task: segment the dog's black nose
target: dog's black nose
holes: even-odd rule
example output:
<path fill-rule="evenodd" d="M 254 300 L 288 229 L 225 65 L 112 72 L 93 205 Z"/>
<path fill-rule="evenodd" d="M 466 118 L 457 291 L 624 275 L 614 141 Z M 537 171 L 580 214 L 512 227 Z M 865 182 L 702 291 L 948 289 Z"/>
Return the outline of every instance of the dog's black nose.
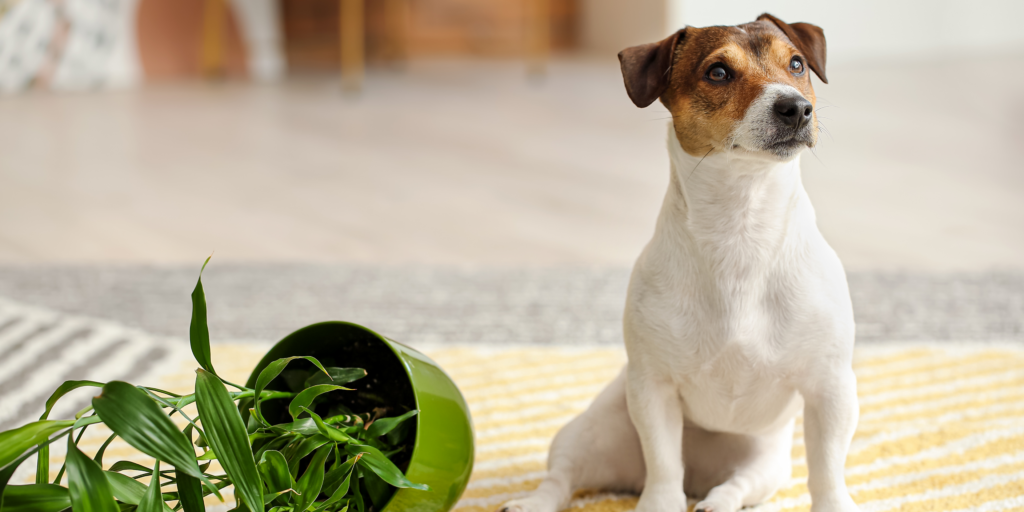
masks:
<path fill-rule="evenodd" d="M 778 98 L 774 106 L 774 111 L 778 119 L 785 125 L 797 130 L 801 129 L 809 123 L 812 117 L 813 109 L 812 104 L 802 96 L 796 95 Z"/>

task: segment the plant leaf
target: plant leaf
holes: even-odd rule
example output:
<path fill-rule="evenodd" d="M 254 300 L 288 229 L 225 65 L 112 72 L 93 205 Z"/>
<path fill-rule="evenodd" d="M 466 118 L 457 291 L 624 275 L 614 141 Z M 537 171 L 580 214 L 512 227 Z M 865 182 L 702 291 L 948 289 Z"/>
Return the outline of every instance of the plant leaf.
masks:
<path fill-rule="evenodd" d="M 93 458 L 102 468 L 103 465 L 103 458 L 105 451 L 113 440 L 118 436 L 115 434 L 111 434 L 104 442 L 98 450 L 96 454 Z"/>
<path fill-rule="evenodd" d="M 319 415 L 304 406 L 302 410 L 310 414 L 320 433 L 332 441 L 346 443 L 355 442 L 355 439 L 346 434 L 340 429 L 327 425 L 323 422 Z"/>
<path fill-rule="evenodd" d="M 289 488 L 279 492 L 271 493 L 264 493 L 264 506 L 268 505 L 276 499 L 281 496 L 288 493 L 292 493 L 297 494 L 295 490 Z"/>
<path fill-rule="evenodd" d="M 207 441 L 217 455 L 219 461 L 235 486 L 236 495 L 242 497 L 247 505 L 258 508 L 263 502 L 262 490 L 263 486 L 255 461 L 244 423 L 230 395 L 221 380 L 212 373 L 198 369 L 195 388 L 197 398 L 196 403 L 205 432 Z"/>
<path fill-rule="evenodd" d="M 260 397 L 263 391 L 285 368 L 291 361 L 302 358 L 309 361 L 320 369 L 326 375 L 327 371 L 316 358 L 308 356 L 295 356 L 278 359 L 270 363 L 261 372 L 257 379 L 256 385 L 254 389 L 254 407 L 257 418 L 265 425 L 269 424 L 262 415 L 260 408 Z"/>
<path fill-rule="evenodd" d="M 288 432 L 294 432 L 306 436 L 310 436 L 320 432 L 312 418 L 301 418 L 291 423 L 281 424 L 270 427 L 270 430 L 281 433 Z"/>
<path fill-rule="evenodd" d="M 316 512 L 321 512 L 331 505 L 341 500 L 348 493 L 351 478 L 354 468 L 354 464 L 360 457 L 358 455 L 345 464 L 348 466 L 344 479 L 327 500 L 320 505 L 316 510 Z"/>
<path fill-rule="evenodd" d="M 315 398 L 325 393 L 337 390 L 351 390 L 351 389 L 335 385 L 323 384 L 313 386 L 305 389 L 296 395 L 289 404 L 288 410 L 294 421 L 297 420 L 299 414 L 301 414 L 303 408 L 307 408 Z"/>
<path fill-rule="evenodd" d="M 39 420 L 46 420 L 53 407 L 59 399 L 71 391 L 86 386 L 102 387 L 103 383 L 85 380 L 70 380 L 61 384 L 48 399 L 45 403 L 45 409 Z M 40 449 L 37 459 L 36 484 L 46 484 L 49 473 L 49 447 L 45 446 Z"/>
<path fill-rule="evenodd" d="M 200 481 L 194 477 L 176 469 L 175 474 L 179 498 L 179 502 L 182 506 L 183 512 L 205 512 L 205 505 Z"/>
<path fill-rule="evenodd" d="M 223 499 L 219 491 L 199 469 L 191 443 L 154 401 L 141 390 L 125 382 L 113 381 L 103 386 L 103 390 L 99 396 L 93 398 L 93 406 L 97 414 L 109 428 L 133 447 L 150 456 L 172 465 L 177 469 L 199 479 L 213 489 L 218 498 Z"/>
<path fill-rule="evenodd" d="M 269 490 L 274 493 L 283 491 L 289 489 L 297 489 L 297 486 L 289 470 L 287 461 L 281 452 L 274 450 L 269 450 L 263 453 L 258 468 Z"/>
<path fill-rule="evenodd" d="M 50 484 L 34 484 L 32 485 L 16 485 L 8 486 L 4 495 L 2 512 L 59 512 L 71 507 L 71 502 L 68 489 L 58 485 Z"/>
<path fill-rule="evenodd" d="M 302 494 L 295 498 L 296 503 L 294 508 L 296 512 L 302 512 L 306 511 L 319 495 L 322 487 L 325 471 L 325 463 L 327 458 L 334 446 L 332 445 L 325 445 L 318 449 L 302 476 L 298 482 L 298 492 Z"/>
<path fill-rule="evenodd" d="M 163 512 L 165 507 L 170 508 L 164 503 L 161 490 L 160 479 L 160 463 L 157 459 L 153 472 L 153 476 L 145 493 L 138 505 L 137 512 Z"/>
<path fill-rule="evenodd" d="M 153 470 L 150 468 L 134 462 L 125 460 L 121 460 L 113 464 L 107 472 L 119 472 L 128 470 L 133 471 L 139 471 L 145 474 L 152 474 Z"/>
<path fill-rule="evenodd" d="M 3 509 L 6 489 L 10 488 L 8 484 L 14 473 L 20 465 L 22 463 L 33 454 L 31 451 L 24 454 L 1 470 L 0 471 L 0 510 Z"/>
<path fill-rule="evenodd" d="M 69 436 L 66 460 L 70 498 L 74 512 L 119 512 L 119 508 L 114 499 L 110 485 L 101 467 L 93 460 L 82 453 Z"/>
<path fill-rule="evenodd" d="M 207 308 L 204 290 L 201 279 L 202 273 L 212 257 L 212 255 L 203 263 L 197 283 L 191 295 L 192 303 L 192 316 L 189 331 L 190 343 L 193 355 L 201 367 L 212 373 L 216 374 L 211 361 L 210 339 L 207 318 Z"/>
<path fill-rule="evenodd" d="M 323 436 L 318 434 L 309 438 L 303 439 L 297 443 L 293 443 L 287 447 L 282 453 L 289 462 L 289 471 L 294 477 L 298 477 L 298 467 L 302 459 L 317 449 L 329 442 L 329 440 Z"/>
<path fill-rule="evenodd" d="M 367 373 L 365 369 L 357 368 L 327 367 L 325 373 L 314 373 L 308 377 L 304 384 L 303 388 L 308 388 L 315 385 L 326 384 L 343 385 L 365 377 Z"/>
<path fill-rule="evenodd" d="M 24 452 L 48 440 L 50 435 L 62 429 L 75 425 L 75 420 L 40 420 L 8 431 L 0 432 L 0 468 L 4 467 L 21 456 Z"/>
<path fill-rule="evenodd" d="M 85 380 L 69 380 L 61 384 L 54 392 L 45 403 L 45 409 L 43 414 L 41 415 L 40 420 L 46 419 L 57 401 L 70 391 L 83 387 L 90 386 L 97 387 L 101 387 L 104 385 L 98 382 Z"/>
<path fill-rule="evenodd" d="M 35 483 L 41 485 L 48 483 L 49 473 L 49 444 L 41 446 L 37 454 L 37 463 L 35 479 Z M 2 511 L 2 499 L 0 499 L 0 511 Z"/>
<path fill-rule="evenodd" d="M 135 505 L 139 505 L 144 498 L 147 492 L 147 486 L 144 484 L 126 475 L 111 471 L 104 471 L 105 475 L 110 486 L 111 492 L 116 499 L 128 504 Z M 165 505 L 164 512 L 171 512 L 171 508 Z"/>
<path fill-rule="evenodd" d="M 411 410 L 397 417 L 383 418 L 377 420 L 372 423 L 367 430 L 367 435 L 370 437 L 375 438 L 386 434 L 391 431 L 404 421 L 418 414 L 418 410 Z"/>
<path fill-rule="evenodd" d="M 372 471 L 388 483 L 396 487 L 403 488 L 410 488 L 420 490 L 430 490 L 427 485 L 414 483 L 408 480 L 402 472 L 385 456 L 377 449 L 371 446 L 365 445 L 350 444 L 345 446 L 345 450 L 352 455 L 363 453 L 364 455 L 358 463 Z"/>
<path fill-rule="evenodd" d="M 363 474 L 363 486 L 369 496 L 370 501 L 373 505 L 375 510 L 380 510 L 386 503 L 386 499 L 392 494 L 388 491 L 393 488 L 380 477 L 371 471 Z"/>
<path fill-rule="evenodd" d="M 356 476 L 355 483 L 355 491 L 353 494 L 353 498 L 356 504 L 356 510 L 359 512 L 366 512 L 365 504 L 363 498 L 362 493 L 359 488 L 359 481 L 362 474 L 362 470 L 356 465 L 355 472 Z"/>
<path fill-rule="evenodd" d="M 341 483 L 342 476 L 350 472 L 354 465 L 362 456 L 361 454 L 353 457 L 349 457 L 348 460 L 343 463 L 335 465 L 325 476 L 324 486 L 325 492 L 329 492 L 332 494 Z"/>

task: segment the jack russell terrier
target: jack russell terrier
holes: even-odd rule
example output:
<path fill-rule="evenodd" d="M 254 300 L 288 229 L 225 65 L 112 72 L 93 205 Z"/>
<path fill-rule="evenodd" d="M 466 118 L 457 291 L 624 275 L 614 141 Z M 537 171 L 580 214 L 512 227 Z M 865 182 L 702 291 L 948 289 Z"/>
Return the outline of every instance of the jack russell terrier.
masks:
<path fill-rule="evenodd" d="M 618 55 L 629 98 L 641 109 L 659 99 L 672 114 L 668 143 L 671 165 L 670 180 L 653 236 L 633 267 L 624 314 L 624 338 L 629 361 L 621 374 L 604 389 L 589 408 L 558 432 L 550 449 L 547 476 L 533 493 L 502 505 L 502 512 L 553 512 L 566 507 L 574 491 L 583 488 L 640 493 L 636 512 L 684 512 L 688 495 L 699 499 L 695 512 L 730 512 L 765 501 L 791 478 L 791 450 L 795 418 L 802 408 L 812 512 L 856 512 L 844 480 L 844 464 L 859 414 L 853 365 L 854 321 L 844 268 L 816 226 L 815 212 L 800 179 L 800 151 L 817 144 L 818 130 L 810 70 L 825 82 L 826 45 L 822 29 L 807 23 L 788 24 L 766 13 L 754 22 L 732 27 L 685 28 L 660 42 L 628 48 Z"/>

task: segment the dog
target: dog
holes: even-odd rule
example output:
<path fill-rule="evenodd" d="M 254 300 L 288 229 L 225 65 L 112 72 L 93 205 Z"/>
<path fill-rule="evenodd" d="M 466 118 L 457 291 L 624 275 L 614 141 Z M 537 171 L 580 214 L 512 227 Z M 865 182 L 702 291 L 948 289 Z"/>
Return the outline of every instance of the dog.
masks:
<path fill-rule="evenodd" d="M 852 360 L 855 324 L 844 270 L 838 257 L 817 228 L 814 210 L 801 182 L 799 154 L 818 142 L 812 72 L 825 83 L 826 44 L 822 28 L 806 23 L 788 24 L 767 13 L 748 24 L 684 29 L 659 42 L 629 48 L 618 54 L 628 97 L 641 109 L 658 100 L 672 113 L 668 139 L 671 168 L 669 183 L 653 236 L 633 266 L 624 313 L 624 338 L 629 363 L 584 412 L 559 431 L 550 447 L 547 476 L 532 494 L 504 503 L 501 512 L 553 512 L 566 507 L 575 489 L 590 489 L 640 493 L 636 512 L 681 512 L 687 509 L 686 495 L 696 498 L 695 512 L 730 512 L 765 501 L 791 479 L 791 448 L 796 416 L 801 409 L 813 512 L 852 512 L 858 510 L 844 482 L 844 464 L 859 414 Z"/>

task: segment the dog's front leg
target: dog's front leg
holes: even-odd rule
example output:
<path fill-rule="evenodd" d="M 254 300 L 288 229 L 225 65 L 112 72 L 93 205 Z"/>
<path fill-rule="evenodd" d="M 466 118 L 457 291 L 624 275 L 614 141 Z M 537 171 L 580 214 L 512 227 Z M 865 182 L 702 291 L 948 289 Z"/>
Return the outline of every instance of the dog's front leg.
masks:
<path fill-rule="evenodd" d="M 806 450 L 809 474 L 808 485 L 812 500 L 812 512 L 856 512 L 858 508 L 848 493 L 844 476 L 844 468 L 849 446 L 856 428 L 859 411 L 856 388 L 856 378 L 851 369 L 846 368 L 835 374 L 809 382 L 801 391 L 805 401 L 804 417 Z"/>
<path fill-rule="evenodd" d="M 628 368 L 627 385 L 627 403 L 630 416 L 640 438 L 646 472 L 644 488 L 635 512 L 680 512 L 686 510 L 686 501 L 683 491 L 683 470 L 682 445 L 683 419 L 680 397 L 671 381 L 657 378 L 631 362 Z"/>

